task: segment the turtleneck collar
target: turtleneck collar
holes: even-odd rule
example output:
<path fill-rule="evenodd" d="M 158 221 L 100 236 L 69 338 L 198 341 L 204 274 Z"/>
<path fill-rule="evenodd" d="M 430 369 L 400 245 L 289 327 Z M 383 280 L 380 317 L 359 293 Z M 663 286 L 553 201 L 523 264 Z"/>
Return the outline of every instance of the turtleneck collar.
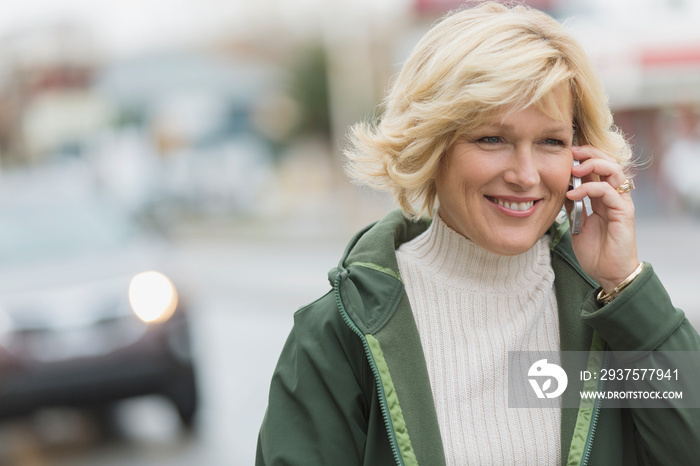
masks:
<path fill-rule="evenodd" d="M 513 256 L 502 256 L 488 251 L 449 227 L 439 216 L 436 214 L 431 225 L 424 233 L 400 247 L 399 252 L 407 259 L 419 263 L 439 283 L 450 288 L 458 288 L 472 291 L 508 293 L 519 293 L 541 284 L 543 280 L 553 283 L 554 278 L 550 263 L 549 238 L 546 234 L 529 250 L 522 254 Z"/>

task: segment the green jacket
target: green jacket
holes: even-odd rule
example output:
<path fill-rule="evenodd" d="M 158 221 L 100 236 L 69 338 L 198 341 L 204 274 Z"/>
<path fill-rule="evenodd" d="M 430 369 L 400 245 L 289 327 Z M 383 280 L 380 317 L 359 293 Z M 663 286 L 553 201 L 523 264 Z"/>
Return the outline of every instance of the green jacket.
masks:
<path fill-rule="evenodd" d="M 283 350 L 272 379 L 267 411 L 259 434 L 256 465 L 424 465 L 436 466 L 445 464 L 442 442 L 420 339 L 398 270 L 395 249 L 425 231 L 430 222 L 410 222 L 398 210 L 353 237 L 339 265 L 328 273 L 333 288 L 325 296 L 295 312 L 293 328 Z M 567 221 L 553 224 L 550 233 L 562 351 L 586 351 L 608 347 L 618 351 L 680 350 L 700 351 L 700 338 L 681 311 L 673 307 L 664 288 L 648 263 L 641 275 L 611 303 L 601 308 L 595 298 L 597 284 L 581 270 L 572 250 Z M 562 408 L 561 425 L 562 465 L 638 465 L 655 464 L 682 465 L 699 464 L 700 412 L 690 409 L 600 409 L 598 402 L 575 408 Z M 589 369 L 601 364 L 600 358 L 590 358 Z"/>

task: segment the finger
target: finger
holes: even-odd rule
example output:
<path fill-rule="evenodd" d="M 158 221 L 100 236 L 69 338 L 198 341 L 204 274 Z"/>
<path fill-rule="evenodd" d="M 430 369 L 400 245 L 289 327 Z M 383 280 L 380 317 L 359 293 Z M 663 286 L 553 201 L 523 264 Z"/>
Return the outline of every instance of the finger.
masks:
<path fill-rule="evenodd" d="M 631 191 L 635 189 L 633 179 L 628 179 L 626 178 L 623 182 L 615 188 L 616 190 L 623 198 L 631 200 Z"/>
<path fill-rule="evenodd" d="M 607 160 L 611 162 L 617 163 L 617 160 L 615 158 L 601 150 L 589 145 L 583 146 L 572 146 L 572 152 L 574 159 L 581 161 L 597 158 Z"/>
<path fill-rule="evenodd" d="M 583 184 L 579 187 L 566 193 L 566 197 L 572 201 L 581 200 L 588 195 L 593 204 L 596 200 L 600 200 L 607 208 L 622 211 L 629 209 L 631 202 L 631 198 L 627 195 L 624 199 L 608 182 L 588 182 Z M 596 210 L 594 205 L 594 211 Z"/>
<path fill-rule="evenodd" d="M 595 181 L 599 181 L 593 177 L 583 178 L 593 174 L 598 175 L 599 179 L 609 183 L 613 188 L 617 188 L 627 180 L 619 164 L 611 161 L 599 158 L 592 158 L 586 160 L 581 164 L 572 168 L 572 174 L 580 178 L 584 179 L 584 182 Z"/>

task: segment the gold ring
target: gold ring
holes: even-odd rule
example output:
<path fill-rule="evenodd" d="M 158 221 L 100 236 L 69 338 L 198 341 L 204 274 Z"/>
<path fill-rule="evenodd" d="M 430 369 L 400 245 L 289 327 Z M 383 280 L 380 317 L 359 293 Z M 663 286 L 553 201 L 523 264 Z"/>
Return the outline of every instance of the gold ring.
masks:
<path fill-rule="evenodd" d="M 635 189 L 635 185 L 633 180 L 631 179 L 626 179 L 625 182 L 620 185 L 616 190 L 619 193 L 626 193 L 630 191 Z"/>

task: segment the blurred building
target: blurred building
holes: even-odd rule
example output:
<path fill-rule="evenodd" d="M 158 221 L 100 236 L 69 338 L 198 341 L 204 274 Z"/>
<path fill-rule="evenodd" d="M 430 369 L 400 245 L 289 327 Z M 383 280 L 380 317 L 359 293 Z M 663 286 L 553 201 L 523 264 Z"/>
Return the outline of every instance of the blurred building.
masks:
<path fill-rule="evenodd" d="M 89 28 L 69 22 L 61 22 L 13 32 L 3 37 L 0 43 L 0 156 L 0 163 L 7 164 L 37 163 L 47 154 L 70 146 L 108 123 L 112 115 L 110 106 L 91 90 L 91 82 L 102 58 L 98 43 Z"/>
<path fill-rule="evenodd" d="M 271 170 L 272 152 L 263 134 L 255 125 L 254 113 L 269 90 L 277 86 L 278 71 L 263 63 L 213 55 L 198 51 L 170 50 L 150 53 L 110 63 L 100 72 L 95 82 L 95 89 L 118 109 L 123 121 L 93 143 L 92 150 L 101 181 L 121 197 L 127 196 L 135 208 L 192 209 L 196 211 L 244 211 L 254 207 L 262 183 Z"/>
<path fill-rule="evenodd" d="M 343 185 L 341 150 L 350 124 L 373 117 L 392 76 L 430 25 L 447 11 L 479 2 L 450 0 L 333 1 L 307 0 L 295 8 L 287 4 L 269 12 L 259 4 L 249 22 L 237 19 L 237 27 L 225 28 L 221 23 L 197 42 L 176 44 L 117 59 L 107 56 L 96 33 L 88 25 L 67 21 L 47 23 L 5 34 L 0 43 L 0 165 L 32 163 L 68 156 L 97 161 L 99 183 L 128 194 L 131 203 L 153 202 L 158 196 L 188 202 L 197 197 L 232 198 L 235 174 L 271 158 L 272 150 L 282 156 L 300 152 L 291 146 L 311 147 L 330 162 L 335 185 Z M 545 11 L 562 20 L 572 17 L 568 27 L 580 38 L 602 75 L 618 125 L 633 138 L 637 153 L 662 157 L 672 138 L 669 130 L 680 106 L 697 115 L 700 105 L 700 6 L 690 0 L 530 0 L 522 2 Z M 327 119 L 302 137 L 293 130 L 306 117 Z M 298 69 L 306 70 L 302 83 L 288 78 Z M 237 167 L 246 156 L 251 162 Z M 249 196 L 240 205 L 253 203 Z M 309 66 L 307 58 L 318 59 Z M 272 0 L 260 4 L 274 5 Z"/>

